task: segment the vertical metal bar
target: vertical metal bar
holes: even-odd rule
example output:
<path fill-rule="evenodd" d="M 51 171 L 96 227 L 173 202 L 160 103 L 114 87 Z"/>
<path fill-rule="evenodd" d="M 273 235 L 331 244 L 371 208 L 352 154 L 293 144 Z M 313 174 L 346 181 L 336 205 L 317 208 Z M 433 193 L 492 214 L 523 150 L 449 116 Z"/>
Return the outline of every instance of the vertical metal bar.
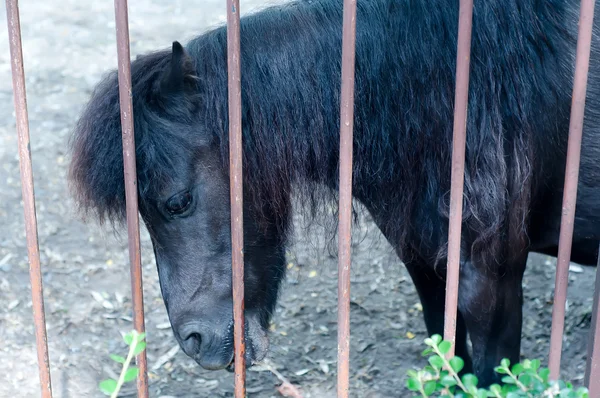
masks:
<path fill-rule="evenodd" d="M 341 78 L 340 121 L 339 199 L 338 276 L 338 329 L 337 398 L 348 397 L 349 390 L 350 336 L 350 277 L 351 255 L 352 191 L 354 99 L 355 61 L 356 18 L 356 0 L 344 0 L 343 9 L 342 63 Z"/>
<path fill-rule="evenodd" d="M 550 378 L 556 381 L 559 377 L 563 334 L 564 328 L 565 306 L 568 282 L 568 269 L 570 261 L 577 194 L 582 135 L 590 54 L 595 0 L 582 0 L 580 8 L 579 28 L 577 46 L 574 81 L 571 110 L 563 196 L 562 213 L 556 274 L 549 361 Z"/>
<path fill-rule="evenodd" d="M 461 0 L 459 8 L 459 20 L 458 35 L 454 119 L 451 176 L 451 189 L 450 198 L 447 272 L 445 306 L 444 339 L 449 341 L 453 344 L 448 356 L 454 356 L 458 297 L 462 216 L 465 158 L 467 110 L 468 100 L 472 24 L 473 0 Z"/>
<path fill-rule="evenodd" d="M 600 272 L 597 271 L 600 267 L 600 257 L 599 255 L 596 271 L 596 276 L 591 325 L 589 335 L 585 380 L 585 384 L 589 390 L 590 396 L 600 396 L 600 328 L 598 324 L 600 316 L 600 308 L 599 304 L 600 296 Z"/>
<path fill-rule="evenodd" d="M 227 49 L 228 83 L 229 135 L 230 184 L 231 226 L 232 250 L 232 284 L 234 327 L 234 346 L 235 398 L 242 398 L 246 396 L 245 376 L 246 368 L 245 364 L 244 307 L 244 265 L 243 242 L 243 186 L 242 163 L 241 92 L 240 30 L 240 23 L 239 0 L 227 0 Z"/>
<path fill-rule="evenodd" d="M 16 126 L 18 137 L 18 147 L 26 234 L 32 299 L 32 305 L 34 321 L 41 392 L 42 398 L 52 398 L 52 393 L 50 368 L 44 307 L 43 288 L 39 250 L 34 187 L 30 144 L 30 140 L 22 45 L 18 0 L 7 0 L 6 4 L 9 41 L 11 61 L 14 102 L 16 117 Z"/>
<path fill-rule="evenodd" d="M 131 79 L 130 48 L 129 39 L 127 0 L 114 0 L 115 13 L 118 65 L 119 99 L 120 103 L 122 134 L 126 204 L 126 214 L 127 218 L 130 265 L 134 327 L 139 333 L 145 332 L 140 239 L 138 208 L 138 198 L 135 143 L 134 130 Z M 136 358 L 139 371 L 137 382 L 138 397 L 148 398 L 148 385 L 146 352 L 144 349 Z"/>

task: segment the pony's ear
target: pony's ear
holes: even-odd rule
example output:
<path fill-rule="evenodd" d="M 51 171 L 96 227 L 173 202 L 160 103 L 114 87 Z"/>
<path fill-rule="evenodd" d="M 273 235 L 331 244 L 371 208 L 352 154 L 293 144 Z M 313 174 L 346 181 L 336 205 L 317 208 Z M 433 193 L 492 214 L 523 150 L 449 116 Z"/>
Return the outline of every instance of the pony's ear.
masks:
<path fill-rule="evenodd" d="M 172 45 L 172 51 L 170 64 L 164 72 L 161 78 L 159 88 L 161 96 L 170 96 L 179 94 L 183 94 L 190 91 L 195 87 L 196 77 L 196 73 L 192 59 L 179 42 L 175 41 Z"/>

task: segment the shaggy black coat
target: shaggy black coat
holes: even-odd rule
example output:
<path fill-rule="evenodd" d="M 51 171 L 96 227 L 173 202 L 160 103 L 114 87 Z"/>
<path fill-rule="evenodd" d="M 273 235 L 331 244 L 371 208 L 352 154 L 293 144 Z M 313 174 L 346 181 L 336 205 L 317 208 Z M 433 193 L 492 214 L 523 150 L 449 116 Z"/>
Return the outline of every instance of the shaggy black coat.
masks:
<path fill-rule="evenodd" d="M 461 288 L 458 352 L 465 356 L 465 326 L 473 340 L 473 368 L 486 384 L 494 379 L 492 368 L 503 355 L 518 360 L 521 319 L 521 279 L 528 251 L 556 254 L 576 41 L 578 2 L 574 0 L 477 0 L 474 6 L 467 132 L 463 222 Z M 353 194 L 365 207 L 408 267 L 422 298 L 429 332 L 441 332 L 445 263 L 447 241 L 458 12 L 457 0 L 380 0 L 358 1 L 356 52 Z M 289 230 L 292 192 L 305 194 L 313 205 L 321 205 L 325 198 L 315 186 L 337 188 L 338 178 L 342 0 L 300 0 L 242 18 L 241 25 L 244 167 L 244 186 L 247 203 L 254 217 L 273 225 L 283 242 Z M 175 174 L 198 163 L 198 134 L 210 140 L 227 173 L 228 152 L 226 29 L 221 26 L 187 43 L 183 56 L 168 50 L 138 57 L 132 64 L 133 95 L 140 210 L 145 217 Z M 71 175 L 79 204 L 103 220 L 123 219 L 125 204 L 117 79 L 114 71 L 98 86 L 75 131 Z M 599 58 L 596 23 L 590 72 L 573 261 L 595 264 L 600 234 L 600 149 Z M 179 87 L 161 85 L 168 73 L 181 75 Z M 202 133 L 193 127 L 202 123 Z"/>

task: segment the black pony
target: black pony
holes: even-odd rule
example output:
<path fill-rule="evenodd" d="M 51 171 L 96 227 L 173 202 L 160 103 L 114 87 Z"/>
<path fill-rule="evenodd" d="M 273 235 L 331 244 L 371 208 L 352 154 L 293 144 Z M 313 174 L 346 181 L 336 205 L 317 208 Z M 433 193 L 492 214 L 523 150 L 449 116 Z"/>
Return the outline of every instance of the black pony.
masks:
<path fill-rule="evenodd" d="M 495 380 L 493 368 L 504 357 L 518 361 L 522 320 L 522 278 L 529 251 L 556 255 L 559 230 L 579 4 L 577 0 L 476 0 L 474 10 L 467 139 L 457 352 L 485 385 Z M 232 322 L 230 215 L 229 208 L 226 31 L 223 26 L 198 37 L 183 47 L 175 41 L 171 49 L 141 56 L 132 63 L 132 75 L 140 212 L 152 238 L 162 291 L 176 337 L 186 353 L 207 369 L 225 368 L 233 361 Z M 443 319 L 458 7 L 457 0 L 393 0 L 359 0 L 357 20 L 354 161 L 354 197 L 362 203 L 406 265 L 419 292 L 428 333 L 442 333 Z M 268 345 L 266 330 L 284 273 L 284 248 L 289 230 L 292 194 L 306 195 L 305 202 L 319 207 L 327 198 L 318 187 L 337 188 L 338 176 L 342 0 L 299 0 L 242 18 L 241 27 L 244 162 L 247 353 L 250 362 L 264 358 Z M 103 221 L 117 222 L 125 217 L 125 202 L 117 75 L 113 72 L 97 87 L 75 130 L 70 176 L 80 206 Z M 572 261 L 594 265 L 600 236 L 600 53 L 596 47 L 600 26 L 595 24 Z M 472 356 L 467 351 L 467 332 L 472 342 Z"/>

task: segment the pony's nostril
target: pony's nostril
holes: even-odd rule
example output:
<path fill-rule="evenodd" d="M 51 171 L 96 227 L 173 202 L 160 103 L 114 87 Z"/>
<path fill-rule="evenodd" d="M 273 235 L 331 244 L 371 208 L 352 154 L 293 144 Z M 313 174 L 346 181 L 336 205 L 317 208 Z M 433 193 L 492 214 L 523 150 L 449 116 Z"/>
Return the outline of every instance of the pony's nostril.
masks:
<path fill-rule="evenodd" d="M 214 323 L 202 322 L 188 322 L 177 328 L 178 340 L 183 351 L 205 369 L 210 370 L 215 370 L 224 369 L 231 363 L 233 355 L 232 338 L 227 332 L 226 328 L 219 328 Z"/>
<path fill-rule="evenodd" d="M 182 347 L 185 353 L 190 356 L 193 356 L 199 352 L 201 345 L 201 341 L 202 341 L 200 333 L 190 328 L 182 328 L 180 335 L 182 342 Z"/>
<path fill-rule="evenodd" d="M 186 341 L 190 340 L 195 342 L 199 344 L 200 344 L 201 340 L 201 335 L 198 333 L 192 333 L 186 337 L 185 340 Z"/>

